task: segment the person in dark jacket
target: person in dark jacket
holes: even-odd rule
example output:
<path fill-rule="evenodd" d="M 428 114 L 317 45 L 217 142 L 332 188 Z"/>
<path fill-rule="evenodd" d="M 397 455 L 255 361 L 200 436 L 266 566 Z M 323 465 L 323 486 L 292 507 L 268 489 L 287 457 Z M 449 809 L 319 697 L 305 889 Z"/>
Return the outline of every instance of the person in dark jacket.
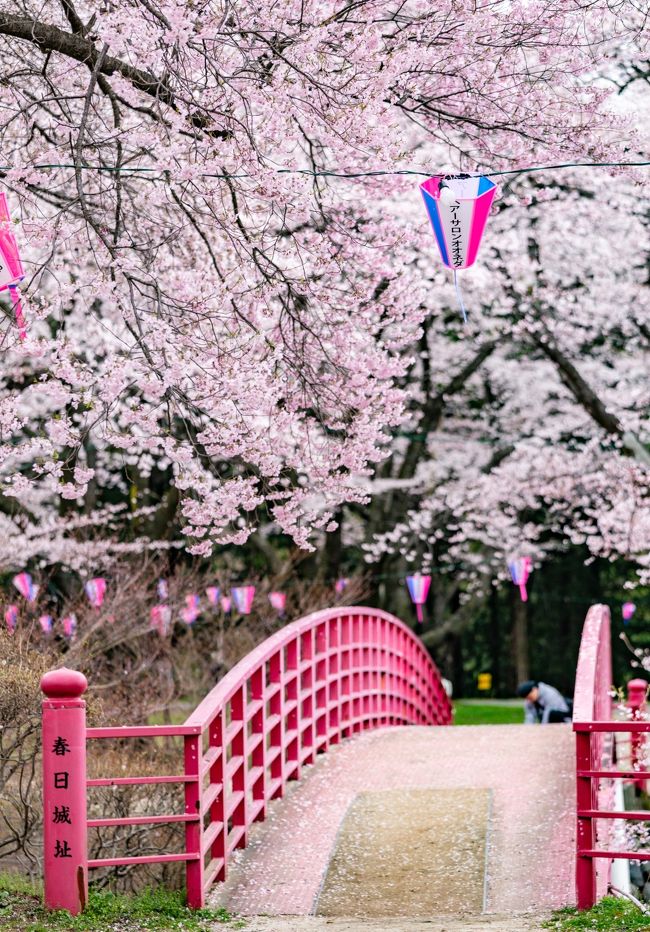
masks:
<path fill-rule="evenodd" d="M 519 685 L 517 691 L 518 696 L 525 699 L 525 723 L 530 724 L 540 723 L 545 724 L 565 722 L 571 721 L 571 702 L 564 697 L 557 689 L 540 681 L 528 680 Z"/>

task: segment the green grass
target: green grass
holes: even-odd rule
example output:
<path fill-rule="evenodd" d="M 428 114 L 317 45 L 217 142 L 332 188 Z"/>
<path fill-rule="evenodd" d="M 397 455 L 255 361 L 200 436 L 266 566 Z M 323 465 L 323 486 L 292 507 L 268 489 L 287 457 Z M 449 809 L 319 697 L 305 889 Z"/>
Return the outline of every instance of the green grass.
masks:
<path fill-rule="evenodd" d="M 80 916 L 72 917 L 66 912 L 50 912 L 43 908 L 41 890 L 22 877 L 12 874 L 0 874 L 0 928 L 19 932 L 64 932 L 110 932 L 114 929 L 120 932 L 148 932 L 152 930 L 180 930 L 184 932 L 200 932 L 214 928 L 214 923 L 231 923 L 232 917 L 223 909 L 190 910 L 184 904 L 183 892 L 162 889 L 148 890 L 133 896 L 117 895 L 107 891 L 90 891 L 87 908 Z M 234 922 L 229 928 L 241 928 L 240 923 Z"/>
<path fill-rule="evenodd" d="M 459 699 L 454 704 L 455 713 L 453 722 L 457 725 L 513 724 L 522 724 L 524 720 L 524 714 L 522 706 L 504 705 L 484 705 L 473 703 L 466 703 Z"/>
<path fill-rule="evenodd" d="M 592 909 L 579 913 L 574 908 L 569 908 L 557 911 L 551 920 L 543 924 L 545 928 L 559 932 L 645 932 L 650 929 L 650 916 L 643 914 L 634 904 L 627 900 L 613 897 L 607 897 L 602 900 Z"/>

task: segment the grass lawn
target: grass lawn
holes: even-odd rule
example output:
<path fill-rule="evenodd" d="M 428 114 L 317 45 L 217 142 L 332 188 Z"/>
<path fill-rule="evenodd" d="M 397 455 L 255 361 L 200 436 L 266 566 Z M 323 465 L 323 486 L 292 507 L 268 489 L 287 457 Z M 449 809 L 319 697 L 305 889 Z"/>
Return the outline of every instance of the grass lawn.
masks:
<path fill-rule="evenodd" d="M 188 932 L 202 932 L 215 929 L 215 923 L 224 924 L 224 929 L 241 929 L 241 922 L 232 920 L 225 910 L 190 910 L 184 904 L 184 893 L 159 889 L 145 891 L 136 896 L 119 896 L 106 891 L 90 891 L 87 911 L 74 918 L 66 912 L 51 912 L 43 909 L 41 889 L 18 875 L 0 873 L 0 928 L 9 932 L 78 932 L 160 932 L 167 929 Z"/>
<path fill-rule="evenodd" d="M 524 720 L 524 714 L 523 705 L 516 705 L 509 702 L 499 703 L 495 701 L 484 704 L 473 701 L 457 700 L 454 704 L 454 724 L 459 725 L 513 724 L 522 724 Z"/>
<path fill-rule="evenodd" d="M 569 908 L 556 912 L 553 918 L 544 924 L 545 928 L 559 932 L 647 932 L 650 928 L 650 916 L 644 914 L 632 903 L 624 899 L 610 897 L 606 897 L 592 909 L 579 913 L 575 909 Z"/>

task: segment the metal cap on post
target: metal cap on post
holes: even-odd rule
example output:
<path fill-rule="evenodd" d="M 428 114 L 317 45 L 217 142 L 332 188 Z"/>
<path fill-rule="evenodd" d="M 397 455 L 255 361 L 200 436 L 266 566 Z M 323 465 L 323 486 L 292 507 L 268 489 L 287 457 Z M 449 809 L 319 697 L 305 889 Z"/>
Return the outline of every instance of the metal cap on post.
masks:
<path fill-rule="evenodd" d="M 75 915 L 83 910 L 87 901 L 86 740 L 85 701 L 80 698 L 87 689 L 87 679 L 79 672 L 64 668 L 46 673 L 41 680 L 41 689 L 46 698 L 42 701 L 42 736 L 44 827 L 44 896 L 46 908 L 64 909 Z"/>

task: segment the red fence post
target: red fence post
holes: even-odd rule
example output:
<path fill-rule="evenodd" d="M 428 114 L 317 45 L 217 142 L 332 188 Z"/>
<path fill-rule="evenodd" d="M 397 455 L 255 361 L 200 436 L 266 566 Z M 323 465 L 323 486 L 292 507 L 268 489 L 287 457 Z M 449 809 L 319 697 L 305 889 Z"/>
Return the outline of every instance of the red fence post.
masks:
<path fill-rule="evenodd" d="M 631 712 L 632 721 L 642 720 L 646 709 L 646 700 L 648 688 L 648 684 L 644 679 L 637 678 L 629 681 L 627 685 L 627 697 L 626 706 Z M 633 770 L 645 770 L 642 751 L 645 747 L 646 736 L 639 733 L 632 733 L 630 737 L 631 745 L 631 766 Z M 633 781 L 639 789 L 644 789 L 645 779 Z"/>
<path fill-rule="evenodd" d="M 46 907 L 53 909 L 64 909 L 75 915 L 83 910 L 87 902 L 88 882 L 86 787 L 86 731 L 85 702 L 80 698 L 87 688 L 87 680 L 83 674 L 65 668 L 45 674 L 41 680 L 41 689 L 47 698 L 42 701 L 42 736 L 44 827 L 44 898 Z"/>
<path fill-rule="evenodd" d="M 596 882 L 595 863 L 592 857 L 585 856 L 581 853 L 594 848 L 593 818 L 579 817 L 577 819 L 576 853 L 576 882 L 577 904 L 579 910 L 590 909 L 596 903 Z M 593 758 L 591 736 L 589 732 L 576 732 L 576 763 L 578 772 L 591 771 Z M 592 777 L 577 776 L 577 810 L 594 810 Z"/>

